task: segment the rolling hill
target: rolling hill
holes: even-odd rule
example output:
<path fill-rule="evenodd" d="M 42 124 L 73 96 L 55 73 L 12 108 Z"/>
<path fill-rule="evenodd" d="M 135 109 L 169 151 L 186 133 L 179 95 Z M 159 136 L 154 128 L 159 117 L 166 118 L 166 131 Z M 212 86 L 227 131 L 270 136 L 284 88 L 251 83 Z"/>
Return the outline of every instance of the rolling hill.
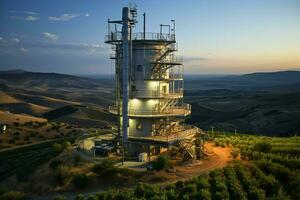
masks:
<path fill-rule="evenodd" d="M 300 132 L 300 71 L 281 71 L 283 72 L 255 73 L 242 75 L 226 76 L 186 76 L 185 83 L 185 98 L 187 102 L 192 104 L 192 115 L 187 121 L 209 131 L 213 125 L 217 131 L 234 131 L 236 128 L 239 132 L 270 135 L 279 135 L 283 136 L 296 134 Z M 28 72 L 20 70 L 14 70 L 10 71 L 0 71 L 0 91 L 0 109 L 9 111 L 15 113 L 23 113 L 38 117 L 45 117 L 51 120 L 68 123 L 94 127 L 105 126 L 113 120 L 105 111 L 108 105 L 113 105 L 113 88 L 114 80 L 107 77 L 100 76 L 82 77 L 53 73 L 48 73 Z M 73 112 L 64 112 L 69 109 Z"/>

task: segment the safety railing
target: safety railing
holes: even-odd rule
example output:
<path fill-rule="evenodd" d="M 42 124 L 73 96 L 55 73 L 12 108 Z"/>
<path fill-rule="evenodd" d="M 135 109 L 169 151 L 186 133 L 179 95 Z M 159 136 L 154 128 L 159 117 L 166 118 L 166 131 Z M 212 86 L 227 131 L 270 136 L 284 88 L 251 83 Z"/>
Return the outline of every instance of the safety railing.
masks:
<path fill-rule="evenodd" d="M 175 132 L 170 133 L 166 135 L 159 135 L 142 137 L 132 136 L 129 135 L 129 140 L 130 138 L 135 139 L 139 139 L 152 141 L 163 142 L 172 142 L 185 140 L 195 136 L 199 131 L 200 130 L 196 127 L 192 126 L 184 126 L 181 131 Z"/>
<path fill-rule="evenodd" d="M 132 34 L 132 40 L 149 40 L 166 41 L 175 42 L 175 36 L 174 34 L 160 33 L 156 33 L 146 32 L 145 35 L 142 31 L 142 33 L 136 33 Z M 111 34 L 105 36 L 105 42 L 109 43 L 110 42 L 117 42 L 122 40 L 122 32 L 111 32 Z"/>
<path fill-rule="evenodd" d="M 179 56 L 175 56 L 172 55 L 168 56 L 160 60 L 158 60 L 155 58 L 154 58 L 151 60 L 149 61 L 155 64 L 156 62 L 156 64 L 160 64 L 161 62 L 161 64 L 178 65 L 182 65 L 183 63 L 183 57 Z"/>
<path fill-rule="evenodd" d="M 138 90 L 131 92 L 131 96 L 135 98 L 178 98 L 183 97 L 183 89 L 181 88 L 174 91 L 171 91 L 167 92 L 160 90 L 162 91 L 156 90 Z"/>
<path fill-rule="evenodd" d="M 147 80 L 160 80 L 164 81 L 183 80 L 183 73 L 179 72 L 181 73 L 166 73 L 166 72 L 161 74 L 157 73 L 159 74 L 148 73 L 144 73 L 144 79 Z"/>
<path fill-rule="evenodd" d="M 142 117 L 146 117 L 165 116 L 185 116 L 190 114 L 191 112 L 191 105 L 189 104 L 183 104 L 182 106 L 178 106 L 170 107 L 169 108 L 162 111 L 160 110 L 152 110 L 134 109 L 128 109 L 128 112 L 129 116 Z M 114 114 L 118 114 L 118 108 L 117 106 L 110 106 L 108 111 Z M 119 108 L 120 110 L 120 114 L 122 114 L 122 108 Z"/>

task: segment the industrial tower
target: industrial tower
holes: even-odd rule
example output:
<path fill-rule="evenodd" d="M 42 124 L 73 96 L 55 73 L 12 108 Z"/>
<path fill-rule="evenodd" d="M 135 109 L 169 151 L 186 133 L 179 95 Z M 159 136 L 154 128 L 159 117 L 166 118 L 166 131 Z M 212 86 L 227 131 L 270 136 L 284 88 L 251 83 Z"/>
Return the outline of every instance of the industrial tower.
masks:
<path fill-rule="evenodd" d="M 156 155 L 165 152 L 190 158 L 199 158 L 203 149 L 203 140 L 201 139 L 202 131 L 196 127 L 184 124 L 184 119 L 191 114 L 191 105 L 183 103 L 183 65 L 182 58 L 176 57 L 177 45 L 175 38 L 175 21 L 171 20 L 171 25 L 160 24 L 160 32 L 156 33 L 148 33 L 145 26 L 146 18 L 145 12 L 143 15 L 144 24 L 142 33 L 134 33 L 133 29 L 136 23 L 137 12 L 135 8 L 124 7 L 122 13 L 122 20 L 112 21 L 108 19 L 108 34 L 105 39 L 105 43 L 111 44 L 114 52 L 110 58 L 115 60 L 115 105 L 109 107 L 109 112 L 119 116 L 118 134 L 120 143 L 123 147 L 126 157 L 136 157 L 142 153 L 147 153 L 149 160 L 152 155 Z"/>

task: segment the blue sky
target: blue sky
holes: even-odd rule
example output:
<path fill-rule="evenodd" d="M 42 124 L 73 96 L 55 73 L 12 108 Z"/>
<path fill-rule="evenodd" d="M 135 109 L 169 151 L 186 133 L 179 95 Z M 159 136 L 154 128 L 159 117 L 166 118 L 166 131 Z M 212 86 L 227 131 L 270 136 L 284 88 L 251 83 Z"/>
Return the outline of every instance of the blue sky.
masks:
<path fill-rule="evenodd" d="M 127 6 L 132 2 L 137 5 L 139 17 L 136 32 L 142 31 L 142 13 L 147 12 L 147 32 L 159 32 L 159 23 L 168 24 L 172 18 L 176 20 L 176 32 L 179 45 L 179 54 L 183 56 L 185 61 L 185 73 L 214 74 L 235 74 L 259 71 L 300 70 L 300 1 L 296 0 L 196 0 L 180 1 L 170 0 L 134 1 L 100 0 L 96 1 L 88 0 L 1 0 L 0 5 L 0 70 L 15 69 L 23 69 L 33 71 L 66 73 L 71 74 L 102 74 L 113 73 L 113 63 L 108 59 L 110 50 L 109 46 L 104 43 L 104 36 L 107 31 L 107 18 L 120 19 L 122 7 Z"/>

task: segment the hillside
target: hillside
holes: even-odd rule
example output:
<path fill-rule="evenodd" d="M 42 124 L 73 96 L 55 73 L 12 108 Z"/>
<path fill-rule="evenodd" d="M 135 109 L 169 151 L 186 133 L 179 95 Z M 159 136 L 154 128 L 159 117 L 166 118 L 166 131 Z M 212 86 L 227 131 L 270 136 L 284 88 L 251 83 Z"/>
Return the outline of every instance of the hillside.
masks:
<path fill-rule="evenodd" d="M 99 111 L 101 113 L 102 108 L 112 103 L 112 90 L 111 85 L 108 81 L 104 81 L 88 78 L 62 74 L 52 73 L 47 73 L 29 72 L 21 70 L 11 70 L 9 71 L 0 71 L 0 85 L 5 86 L 0 93 L 0 110 L 7 111 L 18 114 L 25 114 L 37 117 L 44 117 L 52 113 L 59 113 L 58 111 L 65 108 L 78 106 L 76 112 L 64 114 L 53 118 L 50 117 L 49 120 L 53 120 L 59 122 L 68 123 L 85 127 L 89 126 L 94 127 L 106 127 L 110 122 L 106 118 L 100 119 L 102 117 L 91 114 L 86 114 Z M 87 109 L 87 104 L 90 107 Z"/>
<path fill-rule="evenodd" d="M 188 119 L 188 123 L 192 123 L 206 130 L 210 130 L 213 125 L 215 130 L 226 131 L 234 131 L 236 128 L 238 132 L 271 135 L 293 135 L 300 132 L 300 105 L 299 101 L 300 95 L 299 71 L 281 71 L 283 72 L 260 73 L 255 73 L 242 75 L 226 76 L 187 76 L 185 80 L 185 100 L 192 105 L 192 116 Z M 99 124 L 106 126 L 110 119 L 103 116 L 99 116 L 88 114 L 89 112 L 102 113 L 108 106 L 113 104 L 113 96 L 114 98 L 113 86 L 114 80 L 107 76 L 102 76 L 80 77 L 76 76 L 52 73 L 45 73 L 29 72 L 18 70 L 0 72 L 0 83 L 3 87 L 0 94 L 0 109 L 9 111 L 15 113 L 23 113 L 39 117 L 51 112 L 58 113 L 59 109 L 63 109 L 69 106 L 75 106 L 77 110 L 69 114 L 58 117 L 52 120 L 74 124 L 78 123 L 87 126 L 93 126 Z"/>

